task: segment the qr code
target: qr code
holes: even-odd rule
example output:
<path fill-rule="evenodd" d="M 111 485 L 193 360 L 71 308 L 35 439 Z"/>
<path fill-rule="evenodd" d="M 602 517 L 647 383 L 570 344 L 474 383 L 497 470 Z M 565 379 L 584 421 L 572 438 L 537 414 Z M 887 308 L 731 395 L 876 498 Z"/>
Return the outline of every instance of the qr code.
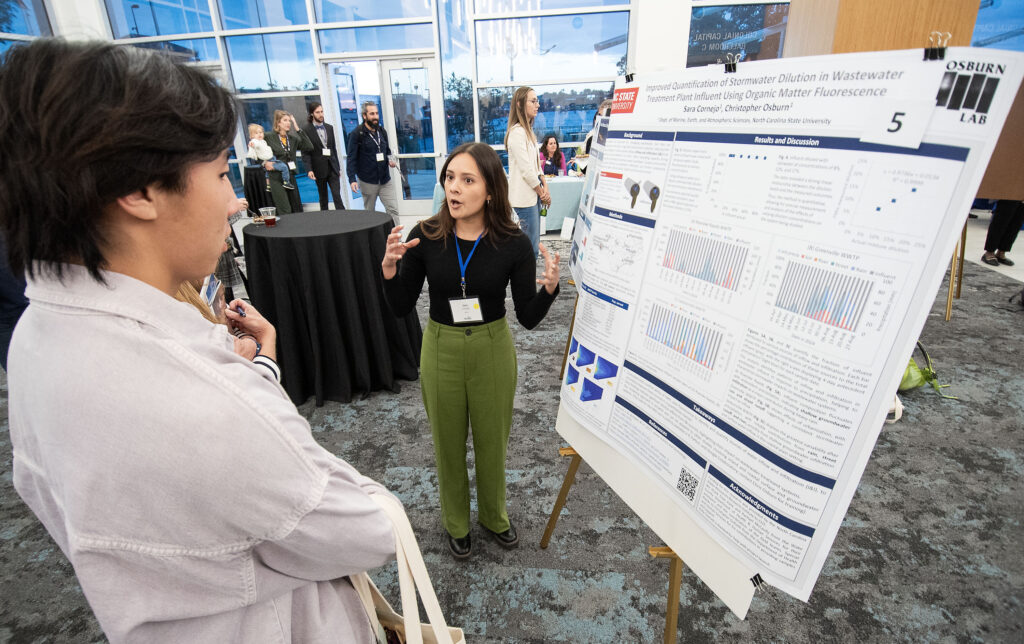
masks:
<path fill-rule="evenodd" d="M 676 487 L 686 498 L 692 502 L 694 500 L 699 480 L 691 474 L 685 469 L 681 469 Z"/>

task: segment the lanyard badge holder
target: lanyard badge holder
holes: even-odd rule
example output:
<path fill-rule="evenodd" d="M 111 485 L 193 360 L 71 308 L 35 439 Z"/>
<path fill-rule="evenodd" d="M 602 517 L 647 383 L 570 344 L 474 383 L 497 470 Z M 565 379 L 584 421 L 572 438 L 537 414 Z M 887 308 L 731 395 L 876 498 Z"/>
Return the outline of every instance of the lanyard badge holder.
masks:
<path fill-rule="evenodd" d="M 465 261 L 463 259 L 457 236 L 455 238 L 455 243 L 458 256 L 461 278 L 460 282 L 462 297 L 449 298 L 450 305 L 454 324 L 463 324 L 484 322 L 478 296 L 466 297 L 466 269 L 482 237 L 482 233 L 478 237 Z"/>

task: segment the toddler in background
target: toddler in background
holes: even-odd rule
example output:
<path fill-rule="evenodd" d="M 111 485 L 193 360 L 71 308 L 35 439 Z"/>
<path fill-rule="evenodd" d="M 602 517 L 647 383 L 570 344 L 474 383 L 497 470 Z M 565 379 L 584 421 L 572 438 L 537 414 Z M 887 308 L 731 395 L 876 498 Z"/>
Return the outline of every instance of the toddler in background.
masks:
<path fill-rule="evenodd" d="M 280 171 L 282 175 L 283 187 L 289 190 L 295 190 L 294 186 L 290 181 L 290 174 L 287 164 L 276 159 L 270 147 L 266 142 L 264 129 L 259 124 L 252 123 L 248 125 L 249 140 L 247 158 L 261 162 L 271 162 L 274 169 Z M 266 191 L 271 191 L 269 176 L 266 181 Z"/>

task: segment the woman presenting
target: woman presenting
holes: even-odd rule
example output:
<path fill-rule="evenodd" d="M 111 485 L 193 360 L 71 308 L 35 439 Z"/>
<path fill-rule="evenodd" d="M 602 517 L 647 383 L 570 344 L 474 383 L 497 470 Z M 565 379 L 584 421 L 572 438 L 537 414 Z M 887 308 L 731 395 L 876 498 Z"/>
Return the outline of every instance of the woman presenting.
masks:
<path fill-rule="evenodd" d="M 308 137 L 298 128 L 292 115 L 284 110 L 274 110 L 273 134 L 268 135 L 265 139 L 277 160 L 288 165 L 294 177 L 296 173 L 296 152 L 300 150 L 308 153 L 314 148 Z M 297 190 L 284 190 L 281 173 L 273 170 L 271 162 L 265 162 L 264 167 L 270 180 L 272 199 L 280 215 L 295 212 L 301 212 L 301 201 Z"/>
<path fill-rule="evenodd" d="M 405 315 L 414 308 L 426 278 L 429 283 L 429 320 L 422 343 L 420 380 L 423 400 L 432 431 L 438 475 L 442 520 L 453 556 L 465 559 L 471 553 L 469 484 L 466 457 L 467 426 L 472 426 L 479 522 L 505 548 L 515 547 L 519 539 L 506 510 L 505 462 L 512 417 L 517 370 L 513 340 L 505 316 L 506 289 L 510 282 L 516 317 L 527 330 L 535 327 L 544 317 L 558 292 L 560 255 L 551 256 L 543 245 L 544 273 L 536 279 L 536 262 L 528 239 L 511 220 L 505 177 L 498 155 L 485 143 L 469 143 L 459 146 L 445 162 L 441 177 L 447 198 L 437 214 L 415 226 L 403 244 L 400 225 L 389 236 L 382 265 L 386 297 L 395 315 Z"/>
<path fill-rule="evenodd" d="M 507 150 L 509 172 L 508 176 L 509 200 L 520 221 L 520 226 L 529 238 L 535 256 L 537 255 L 540 231 L 540 204 L 550 205 L 550 196 L 540 167 L 536 139 L 533 130 L 533 122 L 539 110 L 539 101 L 535 91 L 528 87 L 520 87 L 514 92 L 504 144 Z"/>

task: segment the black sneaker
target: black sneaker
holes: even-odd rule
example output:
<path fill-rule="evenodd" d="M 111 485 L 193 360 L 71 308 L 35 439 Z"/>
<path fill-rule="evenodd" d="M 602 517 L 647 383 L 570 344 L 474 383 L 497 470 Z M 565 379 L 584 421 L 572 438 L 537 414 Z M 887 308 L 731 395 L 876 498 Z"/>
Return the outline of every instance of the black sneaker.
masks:
<path fill-rule="evenodd" d="M 455 538 L 446 533 L 447 537 L 449 550 L 456 559 L 464 559 L 469 557 L 471 553 L 471 538 L 469 534 L 461 538 Z"/>
<path fill-rule="evenodd" d="M 292 183 L 288 182 L 283 182 L 283 187 L 288 190 L 295 190 L 295 187 Z"/>
<path fill-rule="evenodd" d="M 495 532 L 485 528 L 501 546 L 507 549 L 517 548 L 519 541 L 515 526 L 510 523 L 510 525 L 508 529 L 500 533 Z"/>

